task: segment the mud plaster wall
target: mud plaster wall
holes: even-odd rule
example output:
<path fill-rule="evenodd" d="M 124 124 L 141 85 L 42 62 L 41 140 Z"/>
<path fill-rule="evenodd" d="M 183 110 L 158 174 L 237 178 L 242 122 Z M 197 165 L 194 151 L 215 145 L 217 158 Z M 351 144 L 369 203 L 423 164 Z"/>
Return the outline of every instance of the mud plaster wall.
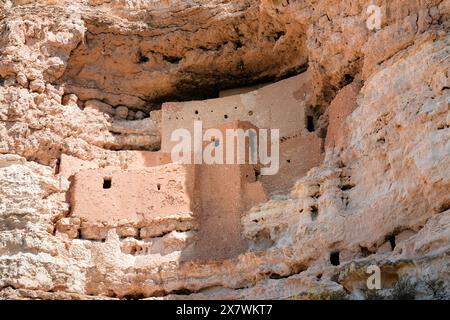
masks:
<path fill-rule="evenodd" d="M 193 138 L 194 121 L 202 120 L 203 129 L 219 127 L 225 123 L 238 120 L 250 122 L 258 128 L 267 128 L 280 129 L 280 168 L 278 174 L 271 176 L 261 177 L 264 187 L 269 194 L 284 193 L 289 192 L 298 177 L 302 176 L 311 168 L 320 164 L 323 159 L 322 152 L 323 141 L 316 134 L 308 131 L 307 124 L 306 111 L 311 102 L 312 86 L 312 73 L 308 71 L 302 74 L 263 87 L 251 92 L 215 99 L 199 101 L 168 103 L 163 104 L 162 113 L 162 151 L 169 152 L 177 142 L 171 141 L 171 135 L 174 130 L 181 128 L 187 129 Z"/>
<path fill-rule="evenodd" d="M 303 132 L 307 132 L 306 128 L 305 111 L 312 98 L 312 75 L 308 71 L 304 73 L 248 93 L 221 98 L 198 101 L 164 103 L 162 107 L 162 134 L 161 151 L 169 152 L 176 143 L 171 141 L 171 134 L 175 129 L 184 128 L 193 133 L 193 121 L 201 120 L 204 128 L 215 128 L 227 121 L 239 120 L 248 121 L 260 129 L 280 129 L 280 137 L 288 137 Z"/>
<path fill-rule="evenodd" d="M 319 165 L 323 160 L 324 154 L 322 153 L 321 146 L 324 141 L 314 133 L 307 132 L 287 139 L 280 142 L 279 163 L 279 172 L 275 175 L 260 176 L 260 179 L 267 193 L 272 195 L 277 194 L 287 194 L 295 184 L 299 177 L 304 176 L 312 168 Z"/>
<path fill-rule="evenodd" d="M 126 170 L 116 167 L 91 169 L 92 163 L 83 164 L 85 168 L 74 174 L 70 192 L 72 208 L 71 218 L 81 218 L 81 238 L 104 239 L 107 229 L 128 226 L 139 228 L 140 232 L 131 233 L 138 237 L 157 236 L 162 232 L 180 230 L 180 223 L 176 223 L 166 228 L 150 228 L 156 224 L 169 220 L 176 216 L 183 216 L 189 226 L 181 226 L 182 229 L 196 229 L 197 235 L 195 245 L 182 253 L 182 260 L 220 260 L 234 257 L 246 250 L 247 246 L 242 234 L 241 225 L 241 215 L 253 205 L 266 201 L 267 197 L 262 184 L 256 180 L 254 165 L 187 165 L 172 164 L 149 167 L 145 166 L 158 164 L 163 154 L 154 153 L 153 157 L 146 153 L 135 152 L 136 159 L 133 170 Z M 247 122 L 236 121 L 220 126 L 224 139 L 220 143 L 226 144 L 225 129 L 240 128 L 245 130 L 255 127 Z M 62 167 L 66 168 L 75 163 L 72 157 L 64 156 Z M 249 150 L 248 139 L 245 148 Z"/>
<path fill-rule="evenodd" d="M 93 169 L 83 170 L 75 174 L 71 188 L 72 217 L 78 217 L 88 224 L 95 224 L 102 223 L 112 226 L 122 222 L 137 227 L 143 227 L 163 218 L 179 215 L 191 216 L 193 207 L 194 177 L 194 167 L 174 164 L 135 170 L 99 169 Z"/>
<path fill-rule="evenodd" d="M 357 96 L 361 88 L 361 84 L 357 82 L 354 82 L 340 90 L 328 108 L 329 122 L 325 144 L 326 148 L 333 148 L 342 149 L 346 135 L 346 130 L 344 124 L 347 117 L 354 111 L 357 106 Z"/>

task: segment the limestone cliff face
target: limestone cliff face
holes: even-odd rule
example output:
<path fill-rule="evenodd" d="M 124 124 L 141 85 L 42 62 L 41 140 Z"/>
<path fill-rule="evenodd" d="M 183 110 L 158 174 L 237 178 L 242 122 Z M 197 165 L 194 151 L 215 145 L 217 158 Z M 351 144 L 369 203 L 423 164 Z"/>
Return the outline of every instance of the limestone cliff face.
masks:
<path fill-rule="evenodd" d="M 396 283 L 408 278 L 418 298 L 450 297 L 450 0 L 374 1 L 381 10 L 381 28 L 369 30 L 367 8 L 373 1 L 312 0 L 305 1 L 267 0 L 153 1 L 119 0 L 38 1 L 8 0 L 0 2 L 0 297 L 8 299 L 159 298 L 167 299 L 328 297 L 341 294 L 354 298 L 370 297 L 366 291 L 367 267 L 374 264 L 381 269 L 383 296 L 392 297 Z M 280 182 L 280 190 L 243 208 L 235 228 L 241 236 L 239 253 L 225 259 L 186 259 L 196 242 L 206 237 L 195 217 L 181 213 L 167 219 L 108 221 L 89 225 L 74 213 L 70 197 L 74 189 L 75 174 L 81 170 L 131 170 L 145 163 L 166 164 L 161 158 L 135 158 L 141 152 L 157 152 L 161 146 L 166 102 L 178 101 L 182 109 L 186 100 L 218 98 L 225 89 L 289 80 L 293 76 L 308 77 L 308 87 L 290 91 L 277 84 L 240 95 L 244 108 L 252 97 L 270 95 L 283 101 L 288 91 L 301 105 L 309 129 L 283 138 L 292 150 L 311 134 L 318 155 L 306 171 L 285 169 L 294 180 L 286 192 L 285 177 L 268 182 L 272 191 Z M 206 181 L 204 187 L 220 187 L 220 181 Z M 227 199 L 212 197 L 207 201 L 227 203 Z M 71 159 L 68 172 L 62 159 Z M 173 185 L 164 196 L 171 199 Z"/>

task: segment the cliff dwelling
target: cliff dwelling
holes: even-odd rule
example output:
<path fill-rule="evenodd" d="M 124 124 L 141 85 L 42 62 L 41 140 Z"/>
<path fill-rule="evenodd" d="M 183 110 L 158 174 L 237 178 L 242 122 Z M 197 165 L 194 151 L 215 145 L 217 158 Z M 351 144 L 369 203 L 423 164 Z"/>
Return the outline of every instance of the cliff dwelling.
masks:
<path fill-rule="evenodd" d="M 182 252 L 182 261 L 193 259 L 216 260 L 233 258 L 249 249 L 241 230 L 241 216 L 252 207 L 267 201 L 271 196 L 288 192 L 294 187 L 295 181 L 301 177 L 311 168 L 320 164 L 323 158 L 323 139 L 315 132 L 310 132 L 307 127 L 307 107 L 311 102 L 311 74 L 306 72 L 299 75 L 240 94 L 207 100 L 170 103 L 164 103 L 161 110 L 152 112 L 149 120 L 154 122 L 154 128 L 160 128 L 161 146 L 159 151 L 129 151 L 126 160 L 119 166 L 98 167 L 94 161 L 84 162 L 70 156 L 62 155 L 60 163 L 60 180 L 70 180 L 69 193 L 72 225 L 66 225 L 58 231 L 68 230 L 67 235 L 94 240 L 104 240 L 109 230 L 116 230 L 119 236 L 146 239 L 159 238 L 174 231 L 196 233 L 195 237 Z M 191 164 L 171 163 L 171 151 L 175 144 L 170 135 L 177 129 L 193 130 L 195 121 L 202 121 L 203 132 L 211 128 L 221 131 L 222 141 L 214 141 L 216 147 L 227 144 L 226 129 L 240 129 L 245 132 L 250 129 L 257 131 L 261 128 L 279 130 L 279 169 L 276 175 L 260 175 L 262 163 L 249 164 L 251 150 L 249 137 L 245 141 L 245 164 Z M 235 145 L 235 158 L 239 145 Z"/>
<path fill-rule="evenodd" d="M 1 0 L 0 5 L 0 299 L 217 299 L 232 300 L 291 299 L 449 299 L 450 295 L 450 15 L 450 0 L 345 1 L 327 0 L 188 0 Z"/>

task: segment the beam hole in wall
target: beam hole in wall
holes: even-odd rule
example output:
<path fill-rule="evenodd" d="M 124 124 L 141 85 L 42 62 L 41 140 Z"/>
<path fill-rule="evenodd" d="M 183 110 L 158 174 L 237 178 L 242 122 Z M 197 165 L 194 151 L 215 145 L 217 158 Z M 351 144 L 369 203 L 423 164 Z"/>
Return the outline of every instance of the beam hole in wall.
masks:
<path fill-rule="evenodd" d="M 291 163 L 291 160 L 289 159 L 285 161 L 288 163 Z"/>
<path fill-rule="evenodd" d="M 252 116 L 253 115 L 253 111 L 250 110 L 248 113 L 249 116 Z"/>
<path fill-rule="evenodd" d="M 195 110 L 195 114 L 198 115 L 199 113 L 199 111 L 197 110 Z"/>
<path fill-rule="evenodd" d="M 330 263 L 334 266 L 338 266 L 340 263 L 340 255 L 339 251 L 335 251 L 335 252 L 330 253 Z"/>
<path fill-rule="evenodd" d="M 224 117 L 226 120 L 228 117 L 228 115 L 225 114 Z"/>
<path fill-rule="evenodd" d="M 161 184 L 158 183 L 157 186 L 157 190 L 161 190 Z"/>
<path fill-rule="evenodd" d="M 103 180 L 103 189 L 110 189 L 112 185 L 112 178 L 110 177 L 105 177 Z"/>

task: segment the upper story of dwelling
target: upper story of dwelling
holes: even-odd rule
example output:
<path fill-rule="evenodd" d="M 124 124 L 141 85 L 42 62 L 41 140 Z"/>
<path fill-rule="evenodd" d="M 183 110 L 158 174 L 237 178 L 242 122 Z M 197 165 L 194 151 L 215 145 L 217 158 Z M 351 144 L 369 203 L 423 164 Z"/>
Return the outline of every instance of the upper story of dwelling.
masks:
<path fill-rule="evenodd" d="M 162 107 L 161 124 L 161 151 L 170 152 L 175 143 L 171 139 L 171 135 L 174 130 L 182 128 L 193 132 L 193 121 L 202 121 L 203 128 L 216 128 L 228 121 L 248 121 L 258 128 L 263 129 L 280 129 L 280 138 L 287 138 L 308 133 L 306 109 L 312 102 L 313 97 L 312 82 L 312 73 L 308 71 L 299 75 L 262 87 L 252 91 L 234 95 L 226 95 L 220 98 L 199 101 L 173 102 L 164 103 Z"/>

